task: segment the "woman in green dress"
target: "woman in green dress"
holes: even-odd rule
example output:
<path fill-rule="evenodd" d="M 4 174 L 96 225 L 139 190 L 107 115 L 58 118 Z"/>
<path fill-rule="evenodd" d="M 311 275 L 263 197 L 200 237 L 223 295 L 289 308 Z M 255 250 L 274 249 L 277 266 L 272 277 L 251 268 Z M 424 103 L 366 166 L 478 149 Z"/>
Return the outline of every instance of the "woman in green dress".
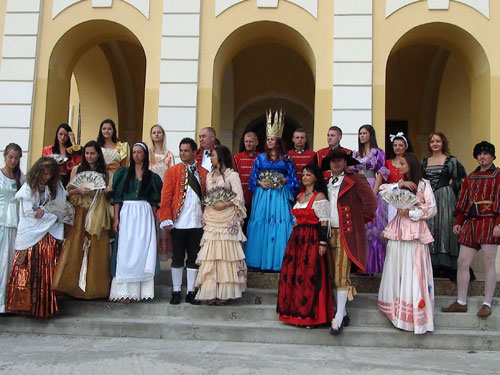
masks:
<path fill-rule="evenodd" d="M 452 228 L 455 222 L 453 213 L 462 182 L 466 175 L 465 169 L 454 156 L 450 155 L 448 138 L 441 132 L 432 132 L 428 138 L 428 149 L 431 156 L 423 159 L 424 178 L 429 180 L 435 196 L 437 211 L 437 215 L 426 221 L 434 239 L 434 242 L 429 244 L 434 274 L 435 277 L 441 277 L 452 278 L 456 275 L 458 252 L 459 252 L 458 237 L 453 233 Z"/>
<path fill-rule="evenodd" d="M 149 153 L 146 144 L 139 142 L 134 144 L 132 151 L 132 157 L 129 167 L 122 167 L 115 173 L 113 181 L 113 191 L 114 219 L 113 228 L 117 233 L 113 254 L 112 265 L 112 281 L 109 299 L 117 301 L 128 302 L 154 298 L 154 277 L 156 268 L 157 254 L 155 216 L 161 197 L 162 182 L 159 176 L 149 170 Z"/>

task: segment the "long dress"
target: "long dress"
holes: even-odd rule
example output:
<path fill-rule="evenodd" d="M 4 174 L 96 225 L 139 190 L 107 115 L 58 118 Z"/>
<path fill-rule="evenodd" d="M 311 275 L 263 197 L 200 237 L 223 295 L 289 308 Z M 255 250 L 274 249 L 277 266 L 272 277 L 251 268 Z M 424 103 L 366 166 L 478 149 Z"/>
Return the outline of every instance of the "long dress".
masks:
<path fill-rule="evenodd" d="M 150 167 L 151 171 L 159 175 L 163 183 L 165 173 L 167 169 L 175 165 L 175 160 L 173 155 L 171 151 L 167 151 L 166 154 L 159 154 L 155 152 L 150 152 Z M 159 225 L 159 221 L 156 217 L 157 240 L 157 244 L 158 252 L 160 260 L 168 260 L 168 254 L 172 254 L 172 245 L 171 240 L 169 236 L 169 231 L 164 230 L 160 230 Z"/>
<path fill-rule="evenodd" d="M 20 217 L 15 244 L 15 252 L 12 269 L 9 279 L 7 302 L 7 310 L 11 312 L 33 316 L 37 318 L 51 318 L 58 312 L 58 305 L 57 296 L 51 289 L 54 271 L 61 248 L 61 242 L 64 237 L 64 227 L 59 218 L 60 214 L 45 211 L 41 218 L 35 218 L 35 212 L 33 208 L 46 207 L 52 202 L 48 187 L 46 187 L 43 193 L 37 192 L 33 193 L 28 185 L 24 183 L 20 190 L 16 193 L 16 198 L 20 204 Z M 66 200 L 66 191 L 60 182 L 55 200 L 57 205 L 62 206 Z M 17 264 L 24 251 L 26 252 L 25 263 Z"/>
<path fill-rule="evenodd" d="M 378 195 L 378 204 L 375 221 L 366 224 L 367 249 L 368 253 L 366 268 L 366 274 L 381 273 L 383 268 L 385 256 L 385 250 L 386 244 L 381 234 L 387 224 L 387 211 L 384 206 L 382 198 Z M 379 173 L 386 177 L 390 172 L 385 166 L 385 153 L 380 149 L 376 148 L 372 148 L 367 156 L 361 157 L 358 151 L 353 152 L 353 156 L 361 163 L 349 168 L 363 174 L 369 183 L 372 190 L 376 181 L 376 174 Z"/>
<path fill-rule="evenodd" d="M 108 207 L 110 202 L 102 190 L 95 190 L 86 196 L 74 195 L 69 199 L 75 209 L 75 221 L 66 237 L 54 274 L 52 290 L 65 293 L 77 298 L 89 299 L 100 298 L 107 298 L 109 294 L 111 278 L 109 272 L 110 255 L 109 246 L 109 232 L 111 225 Z M 68 192 L 73 188 L 68 187 Z"/>
<path fill-rule="evenodd" d="M 434 240 L 425 221 L 436 214 L 436 206 L 434 196 L 429 181 L 422 179 L 418 186 L 417 197 L 421 202 L 410 208 L 410 217 L 398 215 L 391 221 L 383 232 L 383 236 L 388 239 L 387 252 L 378 295 L 378 307 L 381 312 L 388 317 L 395 327 L 419 334 L 434 330 L 434 285 L 432 268 L 428 244 Z M 387 194 L 391 189 L 398 189 L 396 184 L 387 184 L 381 186 L 381 195 Z"/>
<path fill-rule="evenodd" d="M 210 172 L 207 177 L 207 195 L 212 189 L 222 187 L 235 193 L 236 197 L 231 200 L 234 205 L 219 211 L 210 206 L 206 206 L 203 215 L 205 223 L 203 236 L 200 243 L 201 247 L 196 262 L 199 266 L 197 277 L 195 284 L 199 289 L 195 299 L 200 300 L 210 300 L 217 299 L 224 300 L 241 298 L 243 292 L 246 288 L 246 272 L 245 255 L 242 248 L 241 241 L 247 241 L 242 231 L 242 223 L 246 215 L 242 186 L 238 173 L 229 168 L 224 171 L 224 177 L 215 175 L 215 171 Z"/>
<path fill-rule="evenodd" d="M 263 270 L 280 271 L 284 253 L 293 225 L 293 217 L 290 211 L 291 203 L 294 199 L 294 194 L 299 188 L 294 165 L 287 155 L 275 162 L 267 159 L 266 154 L 262 153 L 255 159 L 250 176 L 248 186 L 249 190 L 253 192 L 251 216 L 248 225 L 247 235 L 248 239 L 245 252 L 247 266 Z M 264 171 L 274 171 L 282 174 L 286 179 L 286 183 L 281 189 L 277 188 L 265 189 L 258 185 L 259 173 Z"/>
<path fill-rule="evenodd" d="M 137 300 L 154 298 L 154 279 L 157 262 L 156 233 L 155 219 L 152 206 L 158 207 L 160 203 L 162 183 L 160 178 L 156 173 L 151 173 L 151 179 L 149 185 L 145 191 L 141 191 L 141 182 L 134 177 L 126 185 L 126 179 L 129 167 L 122 167 L 115 174 L 113 185 L 113 199 L 112 204 L 121 204 L 119 228 L 113 251 L 111 266 L 112 281 L 109 300 Z"/>
<path fill-rule="evenodd" d="M 113 177 L 115 173 L 121 166 L 128 165 L 130 154 L 130 150 L 128 142 L 117 142 L 117 143 L 115 148 L 109 148 L 101 147 L 106 164 L 106 168 L 108 172 L 109 179 L 109 183 L 112 184 L 113 182 Z"/>
<path fill-rule="evenodd" d="M 18 213 L 18 201 L 14 198 L 18 187 L 15 179 L 7 178 L 0 170 L 0 313 L 6 312 L 5 305 L 8 277 L 11 271 L 15 248 L 15 239 L 19 220 Z M 21 176 L 21 183 L 24 183 L 24 176 Z"/>
<path fill-rule="evenodd" d="M 325 256 L 319 256 L 319 234 L 320 222 L 329 221 L 331 208 L 329 202 L 325 199 L 316 202 L 316 192 L 307 203 L 295 203 L 292 213 L 297 221 L 292 231 L 284 256 L 280 277 L 278 292 L 277 312 L 280 320 L 290 324 L 312 326 L 325 324 L 331 321 L 334 315 L 330 280 L 328 274 Z"/>
<path fill-rule="evenodd" d="M 455 221 L 453 214 L 462 182 L 465 177 L 465 170 L 455 157 L 448 155 L 443 165 L 428 166 L 428 159 L 424 158 L 423 162 L 424 172 L 424 177 L 429 180 L 435 197 L 437 209 L 437 215 L 429 219 L 427 223 L 435 241 L 429 245 L 432 263 L 435 271 L 456 270 L 459 251 L 458 237 L 452 231 Z"/>

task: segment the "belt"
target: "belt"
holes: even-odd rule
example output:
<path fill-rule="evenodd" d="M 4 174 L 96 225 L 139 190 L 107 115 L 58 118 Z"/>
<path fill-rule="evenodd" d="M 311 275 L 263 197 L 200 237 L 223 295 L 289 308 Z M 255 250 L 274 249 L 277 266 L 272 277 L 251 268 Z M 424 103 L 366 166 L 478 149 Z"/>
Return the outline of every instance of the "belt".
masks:
<path fill-rule="evenodd" d="M 494 204 L 494 201 L 488 200 L 484 200 L 486 201 L 479 201 L 471 202 L 477 206 L 479 204 Z"/>

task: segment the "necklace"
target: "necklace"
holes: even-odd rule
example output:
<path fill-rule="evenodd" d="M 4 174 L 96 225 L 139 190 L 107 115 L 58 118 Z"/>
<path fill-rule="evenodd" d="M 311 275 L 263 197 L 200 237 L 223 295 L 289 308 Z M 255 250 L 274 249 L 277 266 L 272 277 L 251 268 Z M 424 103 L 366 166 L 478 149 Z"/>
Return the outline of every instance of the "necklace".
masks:
<path fill-rule="evenodd" d="M 304 192 L 304 197 L 306 197 L 313 194 L 314 191 L 306 192 L 308 191 Z"/>

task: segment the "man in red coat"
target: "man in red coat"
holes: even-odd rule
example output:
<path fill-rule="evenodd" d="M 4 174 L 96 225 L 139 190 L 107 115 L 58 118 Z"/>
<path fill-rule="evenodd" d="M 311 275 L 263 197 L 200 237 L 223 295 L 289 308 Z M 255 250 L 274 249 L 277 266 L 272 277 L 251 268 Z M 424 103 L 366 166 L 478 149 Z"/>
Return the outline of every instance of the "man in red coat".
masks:
<path fill-rule="evenodd" d="M 247 224 L 250 216 L 252 200 L 252 192 L 248 188 L 248 182 L 254 161 L 259 154 L 256 149 L 258 144 L 258 138 L 256 133 L 251 131 L 244 134 L 244 144 L 245 150 L 235 155 L 234 156 L 234 163 L 236 167 L 236 170 L 239 174 L 243 190 L 246 209 L 247 209 L 247 216 L 244 221 L 243 232 L 246 233 Z"/>
<path fill-rule="evenodd" d="M 294 149 L 288 151 L 288 153 L 291 157 L 296 167 L 296 172 L 297 178 L 299 182 L 300 188 L 300 192 L 304 192 L 305 190 L 304 186 L 301 179 L 302 174 L 302 170 L 304 166 L 308 164 L 313 163 L 316 153 L 313 151 L 305 148 L 307 141 L 307 136 L 305 130 L 301 128 L 297 128 L 293 134 L 292 141 L 294 145 Z"/>
<path fill-rule="evenodd" d="M 374 219 L 378 203 L 377 199 L 365 177 L 361 174 L 355 173 L 346 168 L 351 165 L 360 164 L 352 155 L 339 148 L 330 151 L 323 161 L 323 167 L 329 166 L 330 176 L 327 187 L 331 211 L 330 219 L 331 235 L 328 241 L 331 270 L 334 281 L 334 290 L 337 304 L 335 317 L 332 321 L 331 334 L 336 335 L 340 333 L 345 325 L 349 325 L 349 318 L 346 312 L 347 299 L 352 300 L 356 292 L 355 287 L 351 285 L 349 277 L 352 264 L 364 274 L 366 263 L 366 233 L 365 224 Z"/>
<path fill-rule="evenodd" d="M 315 159 L 317 165 L 321 167 L 323 159 L 327 156 L 330 151 L 339 148 L 345 151 L 346 153 L 351 154 L 352 152 L 351 150 L 344 148 L 340 146 L 340 142 L 342 138 L 342 131 L 340 127 L 336 126 L 333 126 L 329 128 L 327 135 L 327 139 L 328 147 L 321 149 L 316 152 Z"/>
<path fill-rule="evenodd" d="M 180 141 L 179 151 L 181 163 L 167 169 L 162 190 L 160 208 L 157 213 L 160 223 L 160 228 L 171 231 L 173 252 L 171 267 L 173 290 L 170 304 L 179 304 L 181 299 L 181 290 L 184 265 L 186 266 L 187 289 L 186 302 L 193 304 L 200 304 L 195 299 L 194 287 L 198 268 L 195 262 L 200 248 L 200 243 L 203 232 L 202 220 L 203 216 L 201 200 L 206 190 L 206 177 L 208 172 L 196 161 L 195 157 L 197 146 L 195 141 L 190 138 L 185 138 Z M 186 253 L 188 259 L 185 264 Z"/>
<path fill-rule="evenodd" d="M 500 169 L 493 164 L 495 157 L 495 146 L 485 140 L 475 145 L 473 155 L 480 165 L 476 170 L 466 177 L 462 185 L 455 211 L 456 221 L 453 231 L 459 238 L 460 247 L 457 274 L 458 300 L 446 308 L 442 308 L 442 312 L 467 312 L 467 293 L 470 275 L 469 268 L 477 252 L 481 249 L 484 267 L 486 271 L 485 288 L 485 299 L 477 314 L 481 318 L 487 318 L 491 313 L 491 304 L 496 285 L 496 271 L 495 266 L 497 250 L 500 243 Z"/>

